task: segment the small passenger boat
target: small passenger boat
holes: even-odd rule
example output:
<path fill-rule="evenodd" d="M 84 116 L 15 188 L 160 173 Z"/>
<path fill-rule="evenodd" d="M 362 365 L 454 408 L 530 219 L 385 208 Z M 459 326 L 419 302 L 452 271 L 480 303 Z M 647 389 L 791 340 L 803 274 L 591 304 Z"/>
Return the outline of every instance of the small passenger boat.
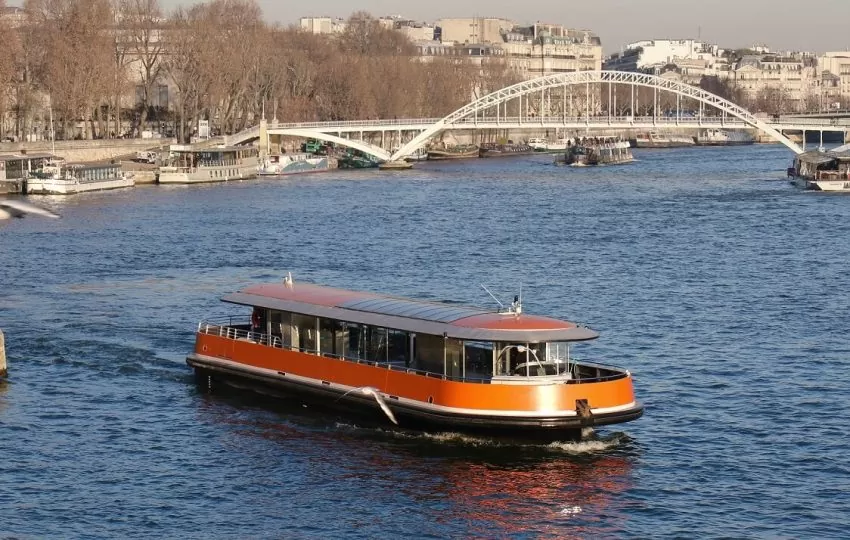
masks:
<path fill-rule="evenodd" d="M 601 165 L 610 165 L 630 163 L 633 159 L 629 142 L 621 141 L 598 139 L 589 140 L 585 140 L 569 146 L 563 157 L 556 159 L 555 165 L 568 165 L 577 167 Z"/>
<path fill-rule="evenodd" d="M 166 162 L 159 168 L 158 183 L 163 184 L 183 184 L 221 182 L 234 180 L 257 178 L 259 162 L 257 148 L 250 146 L 199 148 L 188 145 L 171 145 Z"/>
<path fill-rule="evenodd" d="M 43 166 L 26 180 L 26 193 L 31 194 L 40 194 L 63 195 L 95 191 L 118 189 L 132 187 L 136 184 L 133 177 L 123 172 L 120 164 L 112 163 L 67 163 L 61 159 L 53 159 L 45 162 Z"/>
<path fill-rule="evenodd" d="M 828 192 L 850 192 L 850 145 L 846 145 L 829 151 L 817 150 L 803 153 L 796 156 L 793 167 L 788 169 L 788 176 L 793 178 L 792 183 L 803 189 Z"/>
<path fill-rule="evenodd" d="M 571 354 L 574 344 L 598 338 L 596 331 L 569 322 L 523 313 L 518 298 L 509 309 L 498 312 L 452 304 L 429 302 L 293 282 L 291 276 L 281 283 L 255 285 L 225 296 L 222 301 L 247 307 L 244 318 L 199 323 L 194 351 L 186 358 L 203 387 L 213 389 L 221 384 L 298 397 L 319 404 L 389 420 L 404 428 L 427 428 L 559 438 L 576 437 L 583 428 L 630 421 L 641 417 L 644 407 L 634 398 L 632 374 L 626 369 L 580 360 Z"/>

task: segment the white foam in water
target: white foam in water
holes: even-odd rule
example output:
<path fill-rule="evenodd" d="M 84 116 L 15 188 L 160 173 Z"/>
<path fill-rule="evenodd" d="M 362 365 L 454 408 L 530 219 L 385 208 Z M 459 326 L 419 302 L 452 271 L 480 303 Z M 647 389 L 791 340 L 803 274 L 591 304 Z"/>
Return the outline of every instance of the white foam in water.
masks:
<path fill-rule="evenodd" d="M 547 445 L 547 448 L 571 454 L 582 454 L 600 452 L 616 447 L 620 442 L 620 437 L 615 437 L 610 439 L 560 442 L 554 442 Z"/>
<path fill-rule="evenodd" d="M 582 512 L 582 508 L 580 506 L 574 505 L 576 506 L 567 507 L 563 508 L 560 512 L 561 515 L 569 516 L 576 515 Z"/>

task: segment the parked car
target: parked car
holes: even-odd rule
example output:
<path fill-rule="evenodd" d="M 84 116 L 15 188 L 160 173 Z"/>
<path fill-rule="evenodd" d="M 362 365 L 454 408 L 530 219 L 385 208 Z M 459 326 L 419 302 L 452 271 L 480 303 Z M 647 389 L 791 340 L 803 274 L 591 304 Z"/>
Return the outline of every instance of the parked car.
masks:
<path fill-rule="evenodd" d="M 142 163 L 153 164 L 157 162 L 158 157 L 157 152 L 151 151 L 141 151 L 136 154 L 134 161 Z"/>

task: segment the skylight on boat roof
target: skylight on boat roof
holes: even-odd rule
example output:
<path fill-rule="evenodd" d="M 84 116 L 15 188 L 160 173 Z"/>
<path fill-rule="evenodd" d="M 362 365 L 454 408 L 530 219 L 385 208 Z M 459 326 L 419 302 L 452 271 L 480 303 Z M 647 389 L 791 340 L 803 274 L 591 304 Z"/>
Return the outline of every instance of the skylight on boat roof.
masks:
<path fill-rule="evenodd" d="M 353 300 L 341 303 L 338 307 L 348 309 L 385 315 L 411 318 L 433 322 L 448 323 L 465 318 L 489 313 L 485 310 L 460 306 L 444 305 L 433 303 L 418 302 L 410 300 L 391 298 L 377 298 L 364 300 Z"/>

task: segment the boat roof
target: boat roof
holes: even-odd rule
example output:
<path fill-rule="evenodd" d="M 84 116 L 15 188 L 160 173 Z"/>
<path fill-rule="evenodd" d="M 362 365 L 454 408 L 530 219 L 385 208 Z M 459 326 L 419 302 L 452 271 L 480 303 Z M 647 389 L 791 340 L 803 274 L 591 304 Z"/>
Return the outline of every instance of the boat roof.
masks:
<path fill-rule="evenodd" d="M 373 293 L 346 290 L 306 283 L 253 285 L 222 297 L 223 302 L 252 306 L 418 333 L 438 335 L 466 340 L 532 343 L 559 341 L 583 341 L 597 338 L 599 333 L 574 323 L 551 318 L 524 314 L 508 314 L 462 305 L 409 299 Z"/>
<path fill-rule="evenodd" d="M 245 150 L 250 150 L 256 148 L 256 147 L 250 145 L 238 146 L 217 146 L 199 147 L 191 145 L 182 145 L 174 144 L 169 147 L 170 152 L 197 153 L 207 153 L 230 152 Z"/>
<path fill-rule="evenodd" d="M 800 162 L 815 164 L 821 164 L 830 162 L 834 160 L 834 157 L 826 153 L 815 150 L 804 153 L 798 155 L 797 158 Z"/>
<path fill-rule="evenodd" d="M 53 158 L 54 156 L 48 153 L 17 153 L 15 154 L 0 154 L 0 161 L 10 161 L 21 160 L 38 159 Z"/>
<path fill-rule="evenodd" d="M 844 161 L 850 160 L 850 146 L 846 145 L 835 149 L 826 151 L 814 150 L 797 155 L 797 159 L 802 162 L 809 163 L 817 165 L 830 162 L 835 160 Z"/>

